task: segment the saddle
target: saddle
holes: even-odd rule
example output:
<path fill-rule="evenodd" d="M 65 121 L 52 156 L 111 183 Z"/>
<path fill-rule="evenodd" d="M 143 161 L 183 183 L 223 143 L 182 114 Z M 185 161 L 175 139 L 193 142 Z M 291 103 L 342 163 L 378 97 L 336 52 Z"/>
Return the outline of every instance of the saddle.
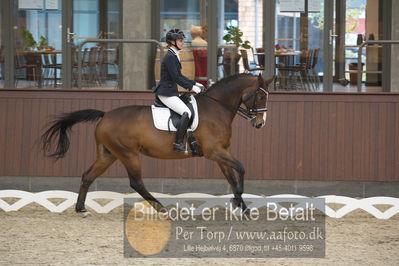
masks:
<path fill-rule="evenodd" d="M 167 131 L 177 131 L 178 124 L 180 121 L 181 115 L 171 110 L 160 101 L 158 97 L 156 97 L 154 104 L 151 106 L 154 125 L 157 129 Z M 194 97 L 188 93 L 187 93 L 180 96 L 180 99 L 187 105 L 190 110 L 192 115 L 188 125 L 187 134 L 187 139 L 191 149 L 192 157 L 199 157 L 203 156 L 202 152 L 196 141 L 196 140 L 192 132 L 198 127 L 199 122 L 197 105 L 196 101 Z"/>
<path fill-rule="evenodd" d="M 181 115 L 171 110 L 160 101 L 158 97 L 156 97 L 153 105 L 151 106 L 154 125 L 157 129 L 165 131 L 177 131 L 177 127 L 180 120 Z M 180 95 L 180 98 L 188 107 L 190 110 L 192 115 L 189 122 L 188 131 L 193 131 L 197 128 L 199 123 L 197 106 L 195 98 L 188 93 Z"/>

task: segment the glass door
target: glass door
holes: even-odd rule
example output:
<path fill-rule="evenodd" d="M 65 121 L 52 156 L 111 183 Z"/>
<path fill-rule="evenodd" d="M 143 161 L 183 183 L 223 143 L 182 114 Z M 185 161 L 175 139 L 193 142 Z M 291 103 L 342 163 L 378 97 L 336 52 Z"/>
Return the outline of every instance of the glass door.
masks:
<path fill-rule="evenodd" d="M 3 20 L 2 13 L 3 13 L 1 9 L 4 8 L 0 3 L 0 88 L 4 88 L 5 74 L 4 70 L 5 62 L 4 52 L 3 35 L 3 26 L 2 22 Z"/>
<path fill-rule="evenodd" d="M 358 52 L 359 46 L 363 41 L 372 40 L 390 39 L 383 36 L 382 22 L 384 15 L 382 11 L 384 1 L 368 0 L 339 0 L 337 6 L 337 22 L 336 27 L 340 33 L 339 41 L 336 48 L 335 80 L 334 91 L 342 91 L 357 92 L 357 72 L 358 68 L 362 68 L 363 72 L 362 79 L 362 92 L 382 92 L 382 57 L 383 47 L 379 45 L 368 46 L 362 49 L 362 65 L 358 67 Z"/>
<path fill-rule="evenodd" d="M 62 43 L 61 38 L 62 27 L 61 0 L 55 1 L 23 1 L 13 0 L 12 5 L 12 27 L 14 38 L 14 52 L 14 87 L 21 88 L 43 88 L 41 87 L 51 88 L 56 87 L 61 85 L 62 71 L 61 57 L 62 51 Z"/>
<path fill-rule="evenodd" d="M 358 67 L 357 58 L 359 46 L 363 41 L 383 39 L 381 23 L 382 19 L 382 2 L 373 0 L 303 0 L 299 1 L 283 0 L 276 0 L 275 33 L 275 52 L 276 63 L 275 72 L 277 76 L 276 89 L 281 90 L 336 92 L 357 92 L 357 72 L 360 67 L 363 71 L 362 78 L 362 92 L 375 92 L 382 91 L 382 46 L 378 45 L 368 46 L 362 50 L 362 65 Z"/>
<path fill-rule="evenodd" d="M 262 15 L 263 1 L 259 0 L 248 1 L 240 0 L 238 1 L 230 0 L 219 1 L 219 6 L 217 10 L 217 75 L 218 79 L 239 73 L 248 73 L 257 74 L 263 71 L 264 67 L 264 62 L 263 38 Z"/>
<path fill-rule="evenodd" d="M 335 37 L 333 24 L 334 8 L 334 1 L 326 0 L 303 0 L 299 1 L 277 0 L 276 5 L 274 52 L 275 60 L 276 90 L 289 91 L 332 91 L 333 61 L 333 48 L 335 44 Z"/>
<path fill-rule="evenodd" d="M 208 74 L 207 64 L 208 60 L 208 41 L 206 19 L 206 6 L 207 4 L 205 0 L 196 0 L 184 1 L 180 0 L 176 1 L 162 0 L 160 2 L 160 39 L 165 48 L 167 47 L 165 40 L 167 32 L 173 28 L 177 28 L 183 31 L 186 37 L 184 47 L 179 54 L 182 67 L 182 74 L 188 78 L 207 86 Z M 159 68 L 161 60 L 159 54 L 159 50 L 157 50 L 154 69 L 155 75 L 155 81 L 158 82 L 160 78 L 160 68 Z M 184 91 L 184 89 L 179 86 L 179 90 Z"/>
<path fill-rule="evenodd" d="M 90 42 L 86 43 L 79 50 L 79 46 L 84 40 L 97 39 L 118 39 L 120 34 L 119 29 L 119 14 L 120 0 L 73 0 L 65 9 L 66 22 L 65 20 L 66 61 L 65 68 L 69 70 L 66 79 L 66 87 L 73 88 L 79 87 L 84 88 L 113 89 L 118 88 L 119 72 L 119 44 L 113 44 Z M 79 80 L 78 64 L 79 57 L 81 60 L 82 69 Z"/>

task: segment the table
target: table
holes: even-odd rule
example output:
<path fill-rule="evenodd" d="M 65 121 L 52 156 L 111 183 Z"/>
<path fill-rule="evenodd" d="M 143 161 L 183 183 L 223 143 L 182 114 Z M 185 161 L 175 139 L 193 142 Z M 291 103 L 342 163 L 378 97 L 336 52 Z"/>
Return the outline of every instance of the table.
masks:
<path fill-rule="evenodd" d="M 62 50 L 21 50 L 16 52 L 16 56 L 24 56 L 25 61 L 22 65 L 20 62 L 16 62 L 16 68 L 20 67 L 22 68 L 26 67 L 27 71 L 27 76 L 31 76 L 37 81 L 37 85 L 40 89 L 43 85 L 42 70 L 43 67 L 50 67 L 46 64 L 51 64 L 50 68 L 51 67 L 55 68 L 60 67 L 57 63 L 57 55 L 62 53 Z M 46 61 L 43 65 L 42 55 L 48 56 L 49 55 L 55 55 L 52 57 L 53 61 L 51 63 Z M 55 87 L 57 83 L 57 72 L 55 69 L 54 74 L 54 78 L 53 76 Z M 30 73 L 35 69 L 34 74 Z"/>
<path fill-rule="evenodd" d="M 294 51 L 278 52 L 278 50 L 276 50 L 274 54 L 277 62 L 276 63 L 276 67 L 291 66 L 296 64 L 297 63 L 295 59 L 296 57 L 301 56 L 301 51 Z M 284 88 L 288 87 L 288 83 L 289 71 L 285 70 L 280 70 L 279 73 L 278 77 L 279 83 L 280 88 Z M 253 54 L 258 57 L 258 59 L 259 65 L 263 67 L 264 67 L 265 57 L 265 53 L 263 52 L 258 52 Z"/>
<path fill-rule="evenodd" d="M 279 53 L 276 50 L 275 52 L 275 57 L 282 57 L 295 56 L 299 56 L 301 55 L 301 51 L 291 51 Z M 265 53 L 263 52 L 257 52 L 253 54 L 256 56 L 257 56 L 259 64 L 262 67 L 264 67 L 265 57 Z"/>

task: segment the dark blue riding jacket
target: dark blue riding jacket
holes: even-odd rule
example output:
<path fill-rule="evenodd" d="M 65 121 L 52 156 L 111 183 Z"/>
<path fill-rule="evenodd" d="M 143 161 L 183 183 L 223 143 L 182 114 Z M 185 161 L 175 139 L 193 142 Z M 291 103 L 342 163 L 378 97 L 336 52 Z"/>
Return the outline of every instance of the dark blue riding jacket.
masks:
<path fill-rule="evenodd" d="M 177 87 L 177 84 L 186 89 L 190 91 L 196 82 L 187 78 L 181 74 L 181 65 L 179 60 L 177 56 L 173 50 L 169 48 L 167 53 L 164 57 L 161 66 L 160 82 L 153 90 L 157 95 L 166 96 L 177 96 L 179 95 Z"/>

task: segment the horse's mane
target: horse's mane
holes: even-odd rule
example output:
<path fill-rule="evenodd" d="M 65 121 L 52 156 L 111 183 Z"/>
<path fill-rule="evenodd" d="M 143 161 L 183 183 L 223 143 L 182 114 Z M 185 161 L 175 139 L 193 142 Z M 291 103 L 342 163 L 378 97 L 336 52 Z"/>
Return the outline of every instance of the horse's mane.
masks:
<path fill-rule="evenodd" d="M 247 77 L 255 77 L 254 75 L 246 73 L 238 73 L 240 74 L 235 74 L 224 78 L 218 81 L 210 87 L 208 88 L 206 92 L 208 92 L 216 90 L 226 86 L 228 83 L 237 79 Z"/>

